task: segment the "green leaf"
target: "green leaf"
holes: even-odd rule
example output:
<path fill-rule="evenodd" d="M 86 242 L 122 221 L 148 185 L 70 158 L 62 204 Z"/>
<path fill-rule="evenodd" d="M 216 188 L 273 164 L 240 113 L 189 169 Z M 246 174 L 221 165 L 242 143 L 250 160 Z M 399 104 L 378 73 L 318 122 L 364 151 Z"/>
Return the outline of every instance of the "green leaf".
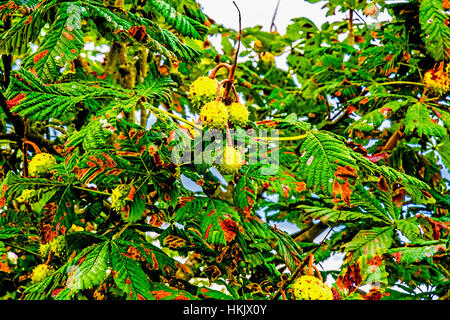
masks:
<path fill-rule="evenodd" d="M 174 221 L 181 222 L 189 220 L 198 216 L 202 212 L 204 207 L 209 200 L 207 197 L 183 197 L 179 199 L 179 203 L 175 212 L 174 217 L 173 216 Z"/>
<path fill-rule="evenodd" d="M 73 300 L 73 297 L 75 293 L 75 291 L 69 288 L 65 288 L 59 292 L 55 297 L 54 300 Z"/>
<path fill-rule="evenodd" d="M 150 73 L 144 80 L 143 82 L 134 88 L 135 94 L 139 99 L 144 97 L 147 99 L 154 99 L 166 103 L 171 101 L 171 96 L 173 88 L 177 84 L 169 77 L 162 76 L 156 77 Z"/>
<path fill-rule="evenodd" d="M 425 104 L 420 103 L 416 103 L 408 108 L 405 118 L 405 125 L 406 123 L 405 132 L 406 134 L 410 134 L 415 130 L 420 137 L 424 134 L 429 136 L 444 137 L 447 133 L 446 129 L 440 125 L 432 121 L 429 110 Z"/>
<path fill-rule="evenodd" d="M 210 199 L 205 210 L 201 213 L 200 226 L 204 239 L 209 243 L 214 245 L 217 244 L 225 244 L 234 239 L 238 231 L 238 225 L 240 221 L 239 216 L 235 209 L 230 206 L 227 202 L 215 199 Z"/>
<path fill-rule="evenodd" d="M 200 300 L 190 293 L 184 290 L 182 290 L 172 287 L 167 286 L 161 283 L 151 282 L 150 285 L 150 291 L 157 301 L 158 300 Z"/>
<path fill-rule="evenodd" d="M 444 251 L 447 249 L 442 245 L 430 245 L 432 246 L 410 247 L 393 248 L 389 250 L 388 249 L 388 253 L 396 257 L 397 262 L 407 264 L 417 263 L 423 261 L 421 260 L 430 259 L 438 252 L 442 250 Z"/>
<path fill-rule="evenodd" d="M 356 186 L 356 192 L 352 194 L 352 204 L 361 208 L 365 210 L 368 214 L 363 215 L 366 216 L 370 216 L 372 220 L 377 221 L 383 222 L 388 224 L 392 223 L 394 219 L 387 210 L 389 208 L 385 202 L 381 203 L 377 198 L 375 194 L 370 192 L 360 185 Z"/>
<path fill-rule="evenodd" d="M 46 36 L 36 52 L 25 59 L 23 63 L 23 67 L 34 72 L 44 83 L 50 83 L 61 75 L 60 69 L 67 63 L 75 59 L 79 54 L 84 45 L 83 36 L 81 32 L 81 20 L 74 21 L 74 14 L 81 12 L 81 6 L 75 2 L 66 2 L 61 4 L 60 8 L 56 14 L 56 18 Z"/>
<path fill-rule="evenodd" d="M 304 219 L 308 219 L 308 217 L 314 219 L 319 219 L 324 222 L 329 223 L 333 223 L 337 221 L 344 222 L 352 221 L 356 221 L 362 219 L 369 219 L 378 222 L 384 221 L 378 217 L 373 215 L 355 211 L 341 210 L 333 209 L 325 207 L 319 207 L 303 205 L 300 205 L 296 207 L 308 214 Z M 352 202 L 353 205 L 357 206 L 353 200 Z"/>
<path fill-rule="evenodd" d="M 276 240 L 277 240 L 277 244 L 274 249 L 275 249 L 277 253 L 281 256 L 286 265 L 290 270 L 292 272 L 296 269 L 299 264 L 301 260 L 301 250 L 297 243 L 295 243 L 291 237 L 286 233 L 280 230 L 273 230 L 273 234 Z"/>
<path fill-rule="evenodd" d="M 439 144 L 438 143 L 437 150 L 438 150 L 440 155 L 441 155 L 442 161 L 447 168 L 448 169 L 450 170 L 450 139 L 448 135 L 444 137 Z"/>
<path fill-rule="evenodd" d="M 406 236 L 410 241 L 415 241 L 420 238 L 421 232 L 419 225 L 415 220 L 416 220 L 415 216 L 414 218 L 406 219 L 402 219 L 397 221 L 397 227 L 402 234 Z"/>
<path fill-rule="evenodd" d="M 301 171 L 300 170 L 302 180 L 306 182 L 307 189 L 311 188 L 315 192 L 321 192 L 329 195 L 333 195 L 333 185 L 337 178 L 335 174 L 339 167 L 345 167 L 347 166 L 356 171 L 358 168 L 354 159 L 343 141 L 337 139 L 327 132 L 311 130 L 307 134 L 307 136 L 301 147 L 300 165 Z"/>
<path fill-rule="evenodd" d="M 19 55 L 27 52 L 30 42 L 34 43 L 38 37 L 43 26 L 45 25 L 50 9 L 56 6 L 59 1 L 53 0 L 45 3 L 34 10 L 28 15 L 23 17 L 20 21 L 14 23 L 11 28 L 0 35 L 0 54 L 15 54 Z"/>
<path fill-rule="evenodd" d="M 202 53 L 182 43 L 173 33 L 168 30 L 161 28 L 158 23 L 149 19 L 143 18 L 129 11 L 116 10 L 113 12 L 107 8 L 101 3 L 92 0 L 84 3 L 85 6 L 91 19 L 97 18 L 101 21 L 100 24 L 107 24 L 110 28 L 98 28 L 104 33 L 105 37 L 111 37 L 111 34 L 118 33 L 126 33 L 129 38 L 131 38 L 128 32 L 134 27 L 144 27 L 146 36 L 138 40 L 145 43 L 151 50 L 160 53 L 168 58 L 177 58 L 188 61 L 196 61 L 202 54 Z"/>
<path fill-rule="evenodd" d="M 98 120 L 96 121 L 91 121 L 85 126 L 80 130 L 71 135 L 64 146 L 67 148 L 75 147 L 81 145 L 85 151 L 88 151 L 103 148 L 106 144 L 107 140 L 111 135 L 111 131 L 103 128 L 104 124 L 103 122 Z"/>
<path fill-rule="evenodd" d="M 382 108 L 379 108 L 365 114 L 359 119 L 351 124 L 347 130 L 358 130 L 364 132 L 370 132 L 377 129 L 385 120 L 389 118 L 391 113 L 395 113 L 398 109 L 410 101 L 391 101 L 385 104 L 384 104 Z"/>
<path fill-rule="evenodd" d="M 154 300 L 154 297 L 150 293 L 150 283 L 141 267 L 139 262 L 129 257 L 127 251 L 128 246 L 118 241 L 113 241 L 111 244 L 111 258 L 113 277 L 114 281 L 119 288 L 127 294 L 127 299 L 132 300 Z"/>
<path fill-rule="evenodd" d="M 109 242 L 102 242 L 104 243 L 97 244 L 90 247 L 88 253 L 84 252 L 84 255 L 78 260 L 78 264 L 72 268 L 71 273 L 67 282 L 67 287 L 68 287 L 74 290 L 80 290 L 92 288 L 102 282 L 106 278 L 107 274 L 108 262 L 110 257 Z"/>
<path fill-rule="evenodd" d="M 257 191 L 257 185 L 255 181 L 248 176 L 249 175 L 243 174 L 235 186 L 234 191 L 234 195 L 233 200 L 236 207 L 242 210 L 250 210 L 255 203 L 256 199 Z"/>
<path fill-rule="evenodd" d="M 369 230 L 363 230 L 359 231 L 353 239 L 345 245 L 345 250 L 349 252 L 353 252 L 352 259 L 356 259 L 360 256 L 364 256 L 369 257 L 379 254 L 389 249 L 392 244 L 393 240 L 393 235 L 394 227 L 389 226 L 387 227 L 375 227 Z"/>
<path fill-rule="evenodd" d="M 47 85 L 43 83 L 31 72 L 22 68 L 12 74 L 10 85 L 7 91 L 8 104 L 12 112 L 18 113 L 33 120 L 37 120 L 53 118 L 60 119 L 67 115 L 68 112 L 74 112 L 77 104 L 87 99 L 124 98 L 129 98 L 130 93 L 123 89 L 102 88 L 93 83 L 88 84 L 73 82 Z"/>
<path fill-rule="evenodd" d="M 419 20 L 422 31 L 421 35 L 426 47 L 428 53 L 437 61 L 449 59 L 450 37 L 450 29 L 447 24 L 448 22 L 448 16 L 443 9 L 443 4 L 441 0 L 420 0 L 419 15 Z"/>
<path fill-rule="evenodd" d="M 396 170 L 391 167 L 384 165 L 379 165 L 370 161 L 359 153 L 355 152 L 352 152 L 352 156 L 354 157 L 362 171 L 364 171 L 367 175 L 380 176 L 380 175 L 387 179 L 390 184 L 397 183 L 404 187 L 406 191 L 416 204 L 421 204 L 434 203 L 435 201 L 433 197 L 426 191 L 431 189 L 428 184 L 414 177 Z"/>
<path fill-rule="evenodd" d="M 208 28 L 197 21 L 177 12 L 175 8 L 166 1 L 160 0 L 150 0 L 148 2 L 150 6 L 152 11 L 156 12 L 163 16 L 166 20 L 168 24 L 175 28 L 181 35 L 198 39 L 202 40 L 206 34 L 208 30 Z"/>
<path fill-rule="evenodd" d="M 9 227 L 5 226 L 7 227 L 0 227 L 0 239 L 7 239 L 12 238 L 23 233 L 22 232 L 20 229 L 21 228 L 13 227 Z"/>
<path fill-rule="evenodd" d="M 294 22 L 287 26 L 286 31 L 286 36 L 292 41 L 299 40 L 297 39 L 307 38 L 309 33 L 315 33 L 319 31 L 317 27 L 314 23 L 314 22 L 309 19 L 302 17 L 300 18 L 295 18 L 291 20 Z"/>

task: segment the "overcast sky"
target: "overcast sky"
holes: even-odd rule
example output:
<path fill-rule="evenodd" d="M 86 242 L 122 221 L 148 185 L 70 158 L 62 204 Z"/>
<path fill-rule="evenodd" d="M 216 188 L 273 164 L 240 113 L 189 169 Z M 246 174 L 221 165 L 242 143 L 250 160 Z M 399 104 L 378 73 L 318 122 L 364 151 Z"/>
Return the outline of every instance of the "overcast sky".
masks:
<path fill-rule="evenodd" d="M 284 33 L 287 25 L 291 23 L 290 20 L 296 17 L 306 17 L 312 20 L 319 26 L 326 21 L 335 20 L 346 16 L 341 14 L 339 17 L 326 17 L 326 9 L 321 9 L 325 2 L 313 4 L 307 2 L 303 0 L 280 0 L 280 4 L 276 16 L 275 23 L 278 32 Z M 257 25 L 261 25 L 264 31 L 269 31 L 271 23 L 277 4 L 278 0 L 236 0 L 236 4 L 240 7 L 243 28 Z M 199 0 L 197 1 L 202 7 L 204 12 L 218 23 L 234 29 L 238 29 L 238 18 L 237 11 L 232 0 Z"/>

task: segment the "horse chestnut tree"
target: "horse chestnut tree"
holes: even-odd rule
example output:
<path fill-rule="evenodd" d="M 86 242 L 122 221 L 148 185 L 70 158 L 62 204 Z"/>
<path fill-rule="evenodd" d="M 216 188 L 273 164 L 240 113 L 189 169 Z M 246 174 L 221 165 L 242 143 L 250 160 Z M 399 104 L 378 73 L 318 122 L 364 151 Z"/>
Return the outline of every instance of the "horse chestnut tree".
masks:
<path fill-rule="evenodd" d="M 271 27 L 268 33 L 258 26 L 231 31 L 204 14 L 196 0 L 102 1 L 56 1 L 0 0 L 0 144 L 0 298 L 73 300 L 80 299 L 211 299 L 258 300 L 449 299 L 449 221 L 450 116 L 449 103 L 450 37 L 448 1 L 428 0 L 400 2 L 326 0 L 328 15 L 345 12 L 347 19 L 318 26 L 305 15 L 292 20 L 283 34 Z M 212 46 L 209 36 L 221 36 L 219 47 Z M 325 261 L 337 261 L 332 268 L 323 268 Z M 237 9 L 235 20 L 243 18 Z"/>

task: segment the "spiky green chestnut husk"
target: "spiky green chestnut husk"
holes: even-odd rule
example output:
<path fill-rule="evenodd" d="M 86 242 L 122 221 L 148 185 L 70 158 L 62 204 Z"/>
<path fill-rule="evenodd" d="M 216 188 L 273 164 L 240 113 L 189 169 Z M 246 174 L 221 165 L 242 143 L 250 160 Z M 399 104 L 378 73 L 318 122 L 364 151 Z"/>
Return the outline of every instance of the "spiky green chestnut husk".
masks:
<path fill-rule="evenodd" d="M 39 252 L 42 257 L 46 257 L 48 256 L 51 249 L 51 246 L 50 241 L 49 243 L 43 244 L 41 243 L 39 247 Z"/>
<path fill-rule="evenodd" d="M 117 211 L 121 211 L 122 208 L 126 206 L 127 201 L 129 201 L 129 199 L 127 199 L 128 194 L 129 195 L 131 188 L 129 185 L 125 184 L 121 184 L 116 187 L 112 192 L 111 197 L 111 205 L 113 209 Z"/>
<path fill-rule="evenodd" d="M 197 114 L 200 110 L 200 107 L 208 102 L 215 100 L 217 96 L 217 91 L 219 83 L 216 79 L 212 79 L 208 77 L 200 77 L 194 81 L 190 86 L 189 91 L 189 96 L 188 96 L 192 103 L 192 111 Z"/>
<path fill-rule="evenodd" d="M 219 172 L 225 175 L 237 173 L 242 165 L 243 165 L 243 160 L 244 160 L 242 155 L 237 149 L 233 147 L 228 146 L 224 148 L 223 157 L 223 163 L 221 163 L 217 164 L 217 168 Z"/>
<path fill-rule="evenodd" d="M 200 119 L 204 125 L 208 127 L 213 128 L 223 129 L 226 124 L 227 124 L 229 116 L 226 105 L 219 101 L 213 101 L 204 105 L 201 110 L 200 115 Z"/>
<path fill-rule="evenodd" d="M 50 242 L 50 248 L 55 255 L 56 256 L 61 257 L 65 254 L 66 250 L 66 240 L 64 235 L 59 235 Z"/>
<path fill-rule="evenodd" d="M 35 195 L 36 191 L 32 189 L 24 189 L 19 197 L 17 197 L 17 201 L 22 203 L 25 202 L 30 202 Z"/>
<path fill-rule="evenodd" d="M 275 58 L 273 54 L 269 52 L 265 52 L 261 57 L 261 60 L 262 64 L 265 68 L 270 69 L 270 68 L 275 66 Z"/>
<path fill-rule="evenodd" d="M 242 104 L 238 102 L 235 102 L 228 106 L 229 120 L 232 124 L 242 126 L 246 124 L 247 124 L 249 116 L 249 112 L 247 108 Z"/>
<path fill-rule="evenodd" d="M 34 268 L 31 277 L 31 279 L 33 283 L 37 283 L 42 281 L 50 275 L 53 271 L 53 269 L 47 265 L 45 264 L 40 264 Z"/>
<path fill-rule="evenodd" d="M 292 286 L 294 297 L 297 300 L 333 300 L 333 295 L 331 289 L 319 279 L 313 276 L 306 275 L 296 279 Z"/>
<path fill-rule="evenodd" d="M 30 176 L 32 176 L 37 177 L 42 176 L 50 172 L 50 169 L 57 164 L 56 160 L 54 156 L 48 153 L 40 153 L 35 155 L 28 165 L 28 172 Z"/>

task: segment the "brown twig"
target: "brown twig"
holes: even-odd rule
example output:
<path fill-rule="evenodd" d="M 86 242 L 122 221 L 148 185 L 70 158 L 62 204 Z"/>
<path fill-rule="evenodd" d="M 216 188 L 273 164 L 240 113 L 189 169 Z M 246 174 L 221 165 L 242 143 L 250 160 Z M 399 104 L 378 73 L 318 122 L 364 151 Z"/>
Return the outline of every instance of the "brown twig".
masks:
<path fill-rule="evenodd" d="M 227 143 L 228 146 L 233 146 L 233 144 L 230 131 L 228 123 L 225 126 L 226 133 Z"/>
<path fill-rule="evenodd" d="M 26 138 L 28 130 L 28 120 L 26 120 L 25 125 L 23 136 L 22 150 L 23 154 L 23 175 L 24 177 L 28 177 L 28 170 L 27 143 L 27 138 Z"/>
<path fill-rule="evenodd" d="M 212 70 L 210 75 L 209 78 L 214 79 L 215 79 L 217 73 L 219 69 L 224 67 L 224 68 L 228 69 L 229 73 L 229 77 L 231 73 L 232 66 L 226 63 L 220 63 Z"/>
<path fill-rule="evenodd" d="M 354 10 L 352 9 L 350 9 L 349 12 L 349 18 L 348 25 L 350 40 L 350 45 L 353 45 L 354 38 L 353 29 L 353 14 Z"/>
<path fill-rule="evenodd" d="M 223 96 L 223 100 L 226 105 L 228 105 L 232 103 L 231 96 L 230 98 L 230 93 L 234 81 L 235 73 L 237 66 L 237 62 L 240 49 L 242 31 L 241 24 L 241 13 L 239 8 L 235 2 L 234 0 L 233 3 L 237 9 L 238 11 L 239 23 L 238 44 L 235 55 L 235 57 L 233 65 L 232 65 L 228 80 L 230 80 L 226 83 Z"/>
<path fill-rule="evenodd" d="M 32 146 L 36 154 L 42 153 L 41 152 L 41 151 L 39 147 L 33 142 L 28 140 L 25 137 L 23 143 Z"/>
<path fill-rule="evenodd" d="M 391 150 L 395 148 L 398 142 L 398 141 L 402 139 L 404 135 L 403 130 L 404 128 L 402 127 L 397 130 L 394 133 L 388 140 L 384 146 L 382 147 L 382 151 L 386 151 Z"/>
<path fill-rule="evenodd" d="M 2 59 L 3 67 L 3 85 L 6 89 L 9 85 L 10 79 L 10 75 L 12 67 L 13 58 L 12 54 L 3 54 L 1 58 Z M 6 15 L 4 18 L 3 23 L 3 28 L 5 31 L 11 28 L 11 21 L 12 19 L 10 15 Z"/>
<path fill-rule="evenodd" d="M 280 0 L 278 0 L 274 13 L 272 19 L 270 27 L 270 32 L 276 32 L 277 30 L 277 28 L 275 24 L 275 18 L 276 18 L 280 3 Z"/>

